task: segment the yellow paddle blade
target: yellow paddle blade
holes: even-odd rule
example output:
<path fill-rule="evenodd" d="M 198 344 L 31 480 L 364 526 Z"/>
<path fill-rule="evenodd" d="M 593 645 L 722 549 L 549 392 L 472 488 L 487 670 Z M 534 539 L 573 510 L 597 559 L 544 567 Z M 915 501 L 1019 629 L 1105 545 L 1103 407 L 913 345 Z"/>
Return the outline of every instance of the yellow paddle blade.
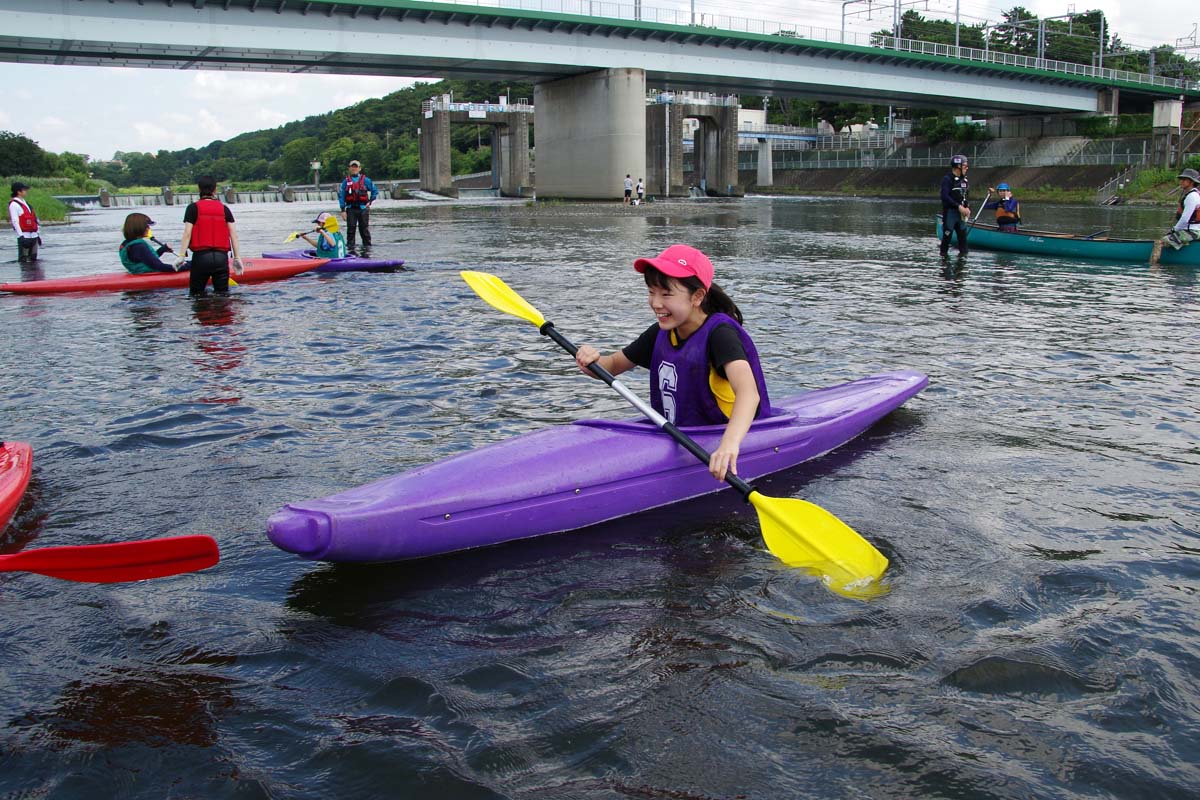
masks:
<path fill-rule="evenodd" d="M 858 598 L 877 596 L 884 592 L 878 581 L 889 564 L 887 558 L 850 527 L 825 509 L 801 499 L 765 497 L 755 490 L 748 498 L 758 511 L 762 534 L 769 550 L 788 565 L 802 568 L 818 576 L 827 587 L 838 594 Z"/>
<path fill-rule="evenodd" d="M 527 320 L 539 328 L 545 323 L 545 319 L 538 310 L 531 305 L 513 290 L 498 277 L 489 273 L 474 271 L 461 271 L 460 275 L 473 290 L 486 302 L 495 308 L 505 313 Z"/>
<path fill-rule="evenodd" d="M 290 242 L 294 240 L 300 236 L 300 232 L 292 232 L 286 239 L 285 237 L 284 243 Z"/>
<path fill-rule="evenodd" d="M 237 287 L 238 285 L 231 275 L 228 281 L 228 286 L 231 287 Z"/>

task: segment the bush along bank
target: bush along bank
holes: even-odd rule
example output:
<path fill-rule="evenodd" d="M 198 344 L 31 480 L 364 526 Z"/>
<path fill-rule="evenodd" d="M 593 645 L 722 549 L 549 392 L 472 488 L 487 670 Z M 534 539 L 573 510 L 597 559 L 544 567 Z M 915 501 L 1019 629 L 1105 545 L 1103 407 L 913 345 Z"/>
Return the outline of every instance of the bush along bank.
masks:
<path fill-rule="evenodd" d="M 10 187 L 15 182 L 22 182 L 27 184 L 31 187 L 25 198 L 28 203 L 41 222 L 65 222 L 68 218 L 68 207 L 62 202 L 55 198 L 54 191 L 38 184 L 41 179 L 19 176 L 0 179 L 0 186 L 6 191 L 4 205 L 6 210 L 11 196 Z M 5 224 L 8 225 L 7 214 L 5 211 Z"/>

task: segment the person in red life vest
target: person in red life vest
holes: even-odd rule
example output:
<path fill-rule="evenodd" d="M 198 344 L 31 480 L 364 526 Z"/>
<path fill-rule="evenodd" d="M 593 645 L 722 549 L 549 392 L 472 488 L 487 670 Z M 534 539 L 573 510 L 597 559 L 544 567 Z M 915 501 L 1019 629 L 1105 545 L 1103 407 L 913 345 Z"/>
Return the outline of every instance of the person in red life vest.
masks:
<path fill-rule="evenodd" d="M 18 251 L 18 263 L 36 262 L 41 241 L 39 220 L 26 199 L 30 185 L 18 181 L 11 184 L 12 198 L 8 209 L 11 225 L 17 235 Z"/>
<path fill-rule="evenodd" d="M 356 231 L 361 230 L 363 248 L 370 248 L 372 240 L 369 230 L 369 217 L 370 207 L 379 194 L 372 181 L 361 173 L 361 163 L 357 160 L 352 160 L 349 164 L 349 175 L 339 184 L 338 197 L 342 217 L 347 223 L 347 249 L 351 251 L 355 249 Z"/>
<path fill-rule="evenodd" d="M 229 255 L 232 251 L 234 274 L 241 275 L 243 271 L 234 217 L 230 209 L 216 199 L 216 180 L 210 176 L 201 176 L 197 182 L 200 198 L 185 208 L 183 235 L 176 268 L 181 269 L 185 263 L 183 257 L 190 248 L 191 252 L 189 291 L 191 296 L 204 296 L 209 279 L 217 295 L 228 294 L 230 271 Z"/>
<path fill-rule="evenodd" d="M 720 481 L 729 471 L 737 475 L 737 455 L 753 420 L 772 414 L 758 352 L 742 324 L 742 313 L 728 295 L 713 281 L 713 266 L 703 252 L 684 244 L 674 244 L 655 257 L 634 260 L 634 270 L 643 273 L 649 296 L 649 305 L 658 320 L 624 349 L 604 356 L 588 344 L 577 349 L 577 365 L 588 374 L 587 366 L 595 361 L 615 376 L 639 365 L 651 371 L 651 407 L 678 426 L 725 425 L 723 436 L 709 463 L 709 472 Z"/>

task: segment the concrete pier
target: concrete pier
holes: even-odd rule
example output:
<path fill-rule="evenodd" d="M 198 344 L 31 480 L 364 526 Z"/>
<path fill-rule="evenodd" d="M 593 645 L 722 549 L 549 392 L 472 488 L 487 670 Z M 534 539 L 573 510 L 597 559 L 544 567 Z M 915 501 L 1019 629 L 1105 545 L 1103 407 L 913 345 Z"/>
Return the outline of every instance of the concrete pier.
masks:
<path fill-rule="evenodd" d="M 509 104 L 506 97 L 497 103 L 455 103 L 447 96 L 423 103 L 423 117 L 420 132 L 420 190 L 455 197 L 457 192 L 451 177 L 451 148 L 450 129 L 453 124 L 483 124 L 493 128 L 492 145 L 493 187 L 504 197 L 532 196 L 529 149 L 529 126 L 532 120 L 532 108 L 526 104 Z"/>
<path fill-rule="evenodd" d="M 737 167 L 738 143 L 738 105 L 736 97 L 667 92 L 658 96 L 657 101 L 646 106 L 645 115 L 646 125 L 647 190 L 654 196 L 687 196 L 691 187 L 684 185 L 683 154 L 685 119 L 695 119 L 699 123 L 693 138 L 694 183 L 707 195 L 726 196 L 742 196 L 743 192 L 739 185 Z"/>
<path fill-rule="evenodd" d="M 643 70 L 622 68 L 605 70 L 535 85 L 537 192 L 539 198 L 596 199 L 620 199 L 623 195 L 623 181 L 627 173 L 635 180 L 646 175 L 646 139 L 645 74 Z"/>

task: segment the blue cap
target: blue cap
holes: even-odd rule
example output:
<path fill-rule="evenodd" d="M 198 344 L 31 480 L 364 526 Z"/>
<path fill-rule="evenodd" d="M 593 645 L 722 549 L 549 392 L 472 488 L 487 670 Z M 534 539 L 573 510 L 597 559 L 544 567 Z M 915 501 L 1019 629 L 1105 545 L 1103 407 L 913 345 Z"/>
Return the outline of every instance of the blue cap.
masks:
<path fill-rule="evenodd" d="M 997 191 L 1010 191 L 1010 186 L 1006 183 L 1001 183 L 997 185 Z"/>

